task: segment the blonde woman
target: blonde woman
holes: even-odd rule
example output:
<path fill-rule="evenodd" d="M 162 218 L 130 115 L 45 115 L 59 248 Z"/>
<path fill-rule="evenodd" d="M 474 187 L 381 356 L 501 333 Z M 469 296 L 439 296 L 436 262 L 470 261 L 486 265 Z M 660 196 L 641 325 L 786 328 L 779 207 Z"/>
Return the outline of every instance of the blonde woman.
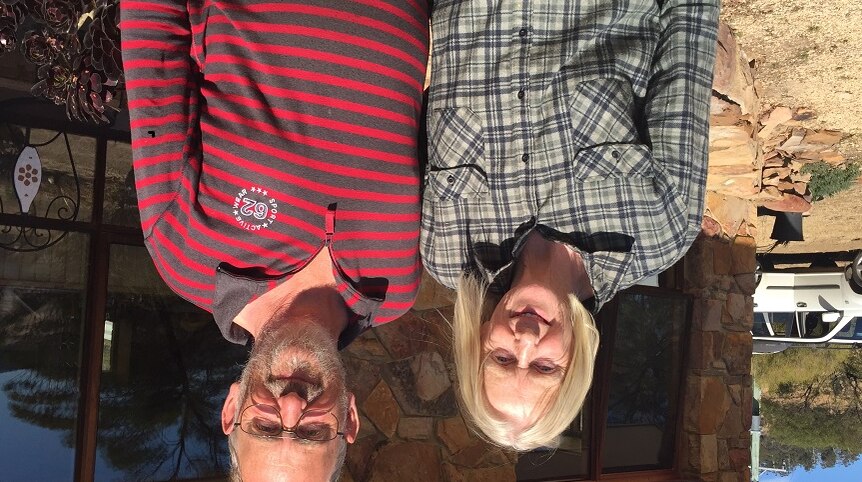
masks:
<path fill-rule="evenodd" d="M 592 316 L 618 291 L 667 268 L 682 257 L 700 231 L 706 178 L 709 103 L 720 1 L 640 0 L 541 0 L 514 3 L 497 0 L 439 0 L 432 11 L 433 42 L 428 113 L 429 161 L 426 169 L 421 248 L 425 268 L 440 282 L 457 290 L 453 340 L 463 412 L 475 430 L 491 442 L 520 451 L 553 444 L 578 413 L 589 390 L 599 338 Z"/>

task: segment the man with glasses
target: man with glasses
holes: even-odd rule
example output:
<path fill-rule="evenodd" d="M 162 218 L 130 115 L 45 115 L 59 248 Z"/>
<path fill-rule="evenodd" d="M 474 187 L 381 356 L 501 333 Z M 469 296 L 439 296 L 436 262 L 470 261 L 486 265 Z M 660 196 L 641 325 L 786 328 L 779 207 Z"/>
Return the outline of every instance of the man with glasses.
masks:
<path fill-rule="evenodd" d="M 230 439 L 236 475 L 244 480 L 324 480 L 337 477 L 345 444 L 354 441 L 358 428 L 355 403 L 345 388 L 345 375 L 336 352 L 369 327 L 396 319 L 411 307 L 418 288 L 421 268 L 418 250 L 420 189 L 417 141 L 428 47 L 428 4 L 427 0 L 309 0 L 213 2 L 197 0 L 121 0 L 122 43 L 139 211 L 146 245 L 161 276 L 178 295 L 212 313 L 225 339 L 239 344 L 255 343 L 241 381 L 231 387 L 222 414 L 222 427 Z"/>
<path fill-rule="evenodd" d="M 238 383 L 232 385 L 222 411 L 222 428 L 229 436 L 233 480 L 336 480 L 346 454 L 346 444 L 354 441 L 359 429 L 358 415 L 354 398 L 345 388 L 345 373 L 333 341 L 332 332 L 337 331 L 337 324 L 315 322 L 312 313 L 295 312 L 288 314 L 292 321 L 267 328 L 257 337 L 249 360 Z"/>

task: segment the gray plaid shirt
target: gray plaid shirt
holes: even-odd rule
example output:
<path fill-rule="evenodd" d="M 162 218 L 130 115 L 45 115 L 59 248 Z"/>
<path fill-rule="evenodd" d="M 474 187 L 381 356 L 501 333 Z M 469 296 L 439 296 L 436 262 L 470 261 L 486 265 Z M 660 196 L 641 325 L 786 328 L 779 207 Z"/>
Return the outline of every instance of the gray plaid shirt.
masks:
<path fill-rule="evenodd" d="M 499 293 L 509 288 L 512 265 L 527 234 L 534 229 L 549 238 L 565 242 L 581 251 L 596 297 L 592 308 L 596 311 L 619 290 L 665 269 L 681 258 L 700 230 L 706 180 L 709 108 L 720 0 L 683 1 L 679 0 L 438 0 L 432 15 L 432 71 L 428 111 L 429 162 L 425 180 L 421 247 L 425 268 L 442 283 L 453 288 L 462 272 L 471 271 L 483 276 Z"/>

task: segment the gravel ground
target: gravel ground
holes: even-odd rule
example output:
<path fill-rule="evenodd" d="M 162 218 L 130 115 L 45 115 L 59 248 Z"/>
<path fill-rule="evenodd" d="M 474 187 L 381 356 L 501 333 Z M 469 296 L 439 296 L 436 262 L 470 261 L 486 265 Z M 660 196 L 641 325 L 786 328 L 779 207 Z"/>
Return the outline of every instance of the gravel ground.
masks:
<path fill-rule="evenodd" d="M 850 161 L 862 162 L 862 40 L 862 11 L 857 0 L 830 0 L 826 2 L 810 2 L 802 0 L 724 0 L 722 18 L 736 31 L 739 42 L 749 57 L 755 59 L 761 88 L 759 92 L 763 106 L 780 105 L 812 108 L 817 116 L 806 122 L 806 127 L 837 129 L 849 134 L 838 147 Z M 803 223 L 804 240 L 777 247 L 774 253 L 811 253 L 862 249 L 862 179 L 850 189 L 815 204 Z M 758 228 L 758 251 L 769 248 L 773 217 L 761 217 Z"/>

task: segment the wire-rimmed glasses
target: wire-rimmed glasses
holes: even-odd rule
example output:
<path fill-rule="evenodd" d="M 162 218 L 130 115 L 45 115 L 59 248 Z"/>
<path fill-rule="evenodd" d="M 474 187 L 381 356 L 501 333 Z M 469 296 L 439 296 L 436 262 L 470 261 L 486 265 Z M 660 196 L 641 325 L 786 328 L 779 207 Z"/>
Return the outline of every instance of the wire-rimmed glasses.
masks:
<path fill-rule="evenodd" d="M 254 404 L 247 407 L 242 411 L 239 422 L 235 422 L 233 426 L 239 426 L 241 430 L 253 436 L 268 438 L 283 438 L 285 433 L 300 439 L 315 442 L 327 442 L 345 433 L 338 431 L 338 418 L 329 411 L 317 410 L 307 410 L 302 413 L 294 426 L 285 428 L 278 408 L 268 404 Z"/>

